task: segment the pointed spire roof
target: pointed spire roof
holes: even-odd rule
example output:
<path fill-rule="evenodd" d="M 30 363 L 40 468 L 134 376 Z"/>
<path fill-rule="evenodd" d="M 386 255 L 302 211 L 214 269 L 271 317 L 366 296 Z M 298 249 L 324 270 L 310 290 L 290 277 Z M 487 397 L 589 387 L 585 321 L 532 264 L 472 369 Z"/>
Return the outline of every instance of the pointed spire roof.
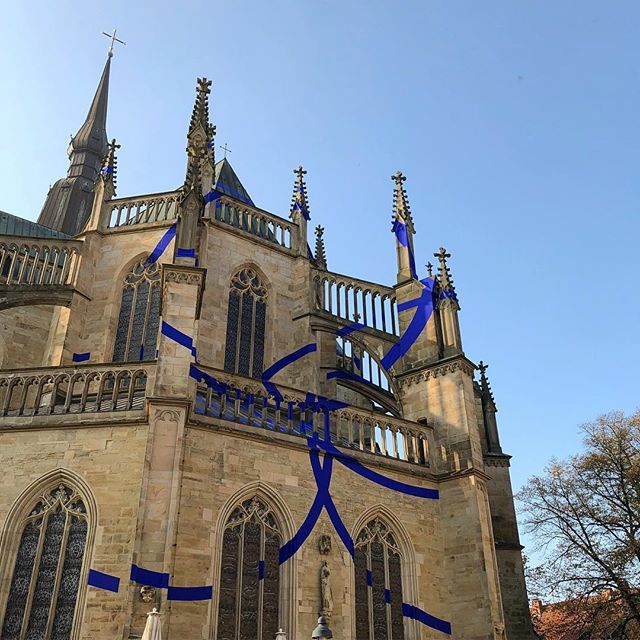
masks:
<path fill-rule="evenodd" d="M 325 270 L 327 269 L 327 263 L 326 254 L 323 235 L 324 233 L 324 227 L 318 225 L 315 229 L 316 242 L 315 245 L 315 255 L 314 257 L 315 261 L 319 267 Z"/>
<path fill-rule="evenodd" d="M 403 185 L 407 177 L 403 175 L 401 171 L 397 171 L 391 178 L 395 182 L 393 204 L 393 218 L 407 225 L 408 230 L 414 235 L 415 229 L 410 209 L 406 192 Z"/>
<path fill-rule="evenodd" d="M 486 375 L 486 371 L 489 366 L 482 361 L 480 361 L 477 368 L 480 372 L 480 380 L 479 384 L 483 401 L 489 404 L 490 407 L 493 411 L 497 411 L 493 394 L 489 381 Z"/>
<path fill-rule="evenodd" d="M 213 190 L 241 201 L 254 207 L 255 205 L 250 196 L 239 179 L 227 158 L 224 158 L 215 164 L 215 170 Z"/>
<path fill-rule="evenodd" d="M 441 293 L 441 297 L 453 299 L 456 303 L 458 302 L 452 276 L 446 260 L 452 256 L 444 247 L 440 247 L 439 251 L 433 254 L 438 260 L 438 281 Z"/>
<path fill-rule="evenodd" d="M 304 178 L 307 172 L 306 172 L 301 165 L 293 171 L 296 176 L 293 193 L 290 214 L 290 218 L 292 218 L 296 212 L 300 212 L 308 222 L 310 219 L 309 205 L 308 201 L 307 190 Z"/>
<path fill-rule="evenodd" d="M 93 152 L 102 158 L 107 150 L 107 144 L 106 123 L 111 59 L 112 55 L 108 55 L 100 80 L 85 121 L 71 141 L 69 148 L 69 156 L 78 151 L 88 151 Z"/>

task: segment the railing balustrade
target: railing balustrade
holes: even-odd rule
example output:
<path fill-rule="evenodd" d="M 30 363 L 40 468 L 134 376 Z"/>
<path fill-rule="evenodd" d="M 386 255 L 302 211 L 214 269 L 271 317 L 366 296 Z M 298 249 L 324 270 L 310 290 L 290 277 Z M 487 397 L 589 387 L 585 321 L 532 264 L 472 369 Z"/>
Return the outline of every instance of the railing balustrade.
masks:
<path fill-rule="evenodd" d="M 177 207 L 179 196 L 178 192 L 168 192 L 137 197 L 114 199 L 110 201 L 105 205 L 111 208 L 108 226 L 110 228 L 150 223 L 175 219 L 177 215 Z"/>
<path fill-rule="evenodd" d="M 399 336 L 399 327 L 395 291 L 391 288 L 365 281 L 359 280 L 329 272 L 317 272 L 314 277 L 316 309 L 327 312 L 334 316 L 350 322 L 358 322 L 366 326 L 395 336 Z"/>
<path fill-rule="evenodd" d="M 221 197 L 215 201 L 214 214 L 216 220 L 222 222 L 288 249 L 292 249 L 293 235 L 295 226 L 278 217 L 225 197 Z"/>
<path fill-rule="evenodd" d="M 314 431 L 324 437 L 326 426 L 324 413 L 320 410 L 315 411 L 307 404 L 303 395 L 280 387 L 285 399 L 282 403 L 276 403 L 273 398 L 267 396 L 264 388 L 241 376 L 231 376 L 225 372 L 207 370 L 208 374 L 228 387 L 224 392 L 198 385 L 194 408 L 195 414 L 252 426 L 268 432 L 277 432 L 303 437 L 309 437 Z M 429 427 L 384 414 L 349 407 L 331 412 L 329 422 L 330 439 L 336 446 L 430 467 Z"/>
<path fill-rule="evenodd" d="M 11 285 L 35 286 L 44 285 L 64 285 L 71 284 L 74 280 L 78 262 L 81 242 L 70 240 L 46 240 L 23 237 L 8 236 L 0 239 L 0 284 Z"/>
<path fill-rule="evenodd" d="M 87 365 L 75 368 L 57 368 L 0 373 L 0 417 L 14 416 L 27 416 L 143 410 L 146 391 L 153 370 L 152 365 L 129 367 L 120 367 L 111 364 L 103 366 Z"/>

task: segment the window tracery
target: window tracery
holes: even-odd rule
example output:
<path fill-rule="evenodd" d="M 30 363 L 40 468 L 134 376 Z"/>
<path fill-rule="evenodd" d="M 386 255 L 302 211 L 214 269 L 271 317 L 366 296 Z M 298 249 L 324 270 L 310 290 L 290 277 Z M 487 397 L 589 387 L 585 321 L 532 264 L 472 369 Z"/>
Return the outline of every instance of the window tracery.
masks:
<path fill-rule="evenodd" d="M 356 539 L 354 560 L 355 572 L 356 638 L 364 640 L 404 640 L 404 627 L 402 611 L 403 594 L 402 589 L 402 555 L 394 535 L 383 520 L 376 518 L 364 526 Z"/>
<path fill-rule="evenodd" d="M 144 260 L 135 265 L 124 281 L 113 356 L 113 362 L 151 360 L 155 358 L 160 316 L 160 265 L 156 262 L 147 265 Z"/>
<path fill-rule="evenodd" d="M 229 293 L 224 369 L 230 372 L 253 377 L 261 376 L 264 366 L 264 351 L 267 289 L 257 272 L 251 268 L 244 268 L 233 276 Z"/>
<path fill-rule="evenodd" d="M 256 497 L 242 502 L 231 514 L 225 526 L 223 536 L 223 550 L 220 575 L 217 633 L 217 640 L 242 640 L 249 639 L 272 640 L 278 631 L 280 604 L 280 570 L 278 554 L 282 541 L 281 530 L 272 509 Z"/>
<path fill-rule="evenodd" d="M 56 488 L 41 495 L 31 512 L 23 521 L 21 535 L 15 560 L 1 634 L 2 640 L 68 640 L 71 635 L 87 538 L 88 524 L 86 507 L 82 499 L 75 490 L 61 483 Z"/>

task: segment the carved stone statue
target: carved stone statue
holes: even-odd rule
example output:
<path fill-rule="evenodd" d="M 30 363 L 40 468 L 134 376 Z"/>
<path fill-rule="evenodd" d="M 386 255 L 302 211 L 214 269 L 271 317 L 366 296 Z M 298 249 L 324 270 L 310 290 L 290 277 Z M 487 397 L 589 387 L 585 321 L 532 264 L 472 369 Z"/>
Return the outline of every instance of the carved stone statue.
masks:
<path fill-rule="evenodd" d="M 331 550 L 331 535 L 322 533 L 318 538 L 318 544 L 319 552 L 323 555 L 327 555 Z"/>
<path fill-rule="evenodd" d="M 321 614 L 328 618 L 331 615 L 333 607 L 333 601 L 330 580 L 330 570 L 327 561 L 323 561 L 320 572 L 321 586 L 321 591 L 322 609 Z"/>
<path fill-rule="evenodd" d="M 148 603 L 154 601 L 156 593 L 156 588 L 149 586 L 142 586 L 140 589 L 140 596 L 142 601 Z"/>

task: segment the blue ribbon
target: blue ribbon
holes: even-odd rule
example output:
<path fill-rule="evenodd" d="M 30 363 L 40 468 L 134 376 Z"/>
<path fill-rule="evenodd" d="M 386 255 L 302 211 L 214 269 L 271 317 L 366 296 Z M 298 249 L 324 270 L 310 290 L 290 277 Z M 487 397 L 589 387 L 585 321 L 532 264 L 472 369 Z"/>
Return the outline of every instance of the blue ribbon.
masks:
<path fill-rule="evenodd" d="M 72 356 L 72 362 L 83 362 L 89 360 L 90 356 L 90 352 L 87 352 L 83 353 L 73 353 Z"/>
<path fill-rule="evenodd" d="M 190 364 L 189 376 L 193 378 L 199 383 L 203 383 L 217 393 L 222 394 L 226 393 L 229 387 L 226 383 L 220 383 L 217 379 L 201 370 L 193 363 Z"/>
<path fill-rule="evenodd" d="M 320 464 L 319 451 L 315 446 L 313 438 L 308 438 L 309 449 L 309 455 L 312 468 L 317 487 L 317 492 L 306 518 L 294 536 L 279 549 L 279 563 L 282 564 L 294 556 L 311 533 L 324 507 L 335 529 L 350 555 L 354 556 L 354 543 L 339 515 L 329 491 L 332 473 L 333 457 L 330 453 L 324 455 L 324 464 Z"/>
<path fill-rule="evenodd" d="M 402 603 L 402 612 L 403 616 L 417 621 L 424 625 L 440 631 L 451 636 L 451 624 L 448 622 L 431 615 L 415 606 L 407 603 Z"/>
<path fill-rule="evenodd" d="M 367 586 L 372 587 L 373 585 L 372 572 L 369 570 L 366 571 L 366 576 Z"/>
<path fill-rule="evenodd" d="M 194 347 L 192 338 L 171 325 L 167 322 L 163 320 L 161 326 L 161 333 L 167 337 L 190 350 L 193 356 L 196 357 L 196 348 Z"/>
<path fill-rule="evenodd" d="M 251 206 L 255 206 L 255 205 L 248 195 L 244 195 L 230 187 L 224 182 L 219 180 L 214 186 L 209 193 L 205 195 L 205 202 L 211 202 L 218 199 L 222 196 L 229 195 Z M 219 190 L 218 186 L 222 187 Z"/>
<path fill-rule="evenodd" d="M 425 328 L 434 308 L 433 300 L 434 278 L 428 277 L 420 281 L 424 286 L 423 290 L 420 296 L 413 300 L 398 304 L 397 308 L 398 312 L 406 310 L 416 306 L 416 311 L 410 323 L 405 331 L 396 344 L 394 344 L 381 361 L 382 366 L 388 370 L 396 363 L 399 358 L 406 354 L 411 347 Z"/>
<path fill-rule="evenodd" d="M 101 170 L 101 174 L 105 175 L 108 174 L 113 174 L 114 172 L 114 166 L 108 165 L 110 166 L 104 167 Z"/>
<path fill-rule="evenodd" d="M 372 383 L 360 375 L 344 371 L 338 370 L 329 371 L 326 375 L 327 380 L 328 379 L 336 378 L 340 379 L 344 379 L 371 385 Z"/>
<path fill-rule="evenodd" d="M 411 275 L 414 279 L 418 279 L 416 268 L 415 259 L 412 249 L 409 242 L 406 224 L 401 222 L 396 218 L 393 223 L 392 230 L 400 244 L 407 249 L 409 257 Z"/>
<path fill-rule="evenodd" d="M 206 204 L 214 201 L 218 199 L 224 195 L 224 194 L 215 190 L 211 190 L 210 192 L 206 194 L 204 199 Z"/>
<path fill-rule="evenodd" d="M 390 589 L 386 588 L 384 590 L 385 601 L 387 604 L 391 604 L 391 593 Z"/>
<path fill-rule="evenodd" d="M 88 585 L 105 590 L 106 590 L 118 593 L 119 589 L 120 578 L 115 576 L 92 569 L 90 568 L 88 576 Z"/>
<path fill-rule="evenodd" d="M 293 207 L 293 211 L 300 211 L 305 219 L 305 220 L 309 221 L 310 220 L 310 216 L 305 206 L 304 205 L 297 202 L 295 202 Z"/>
<path fill-rule="evenodd" d="M 211 600 L 213 593 L 213 586 L 184 587 L 168 586 L 167 599 L 177 601 L 188 601 Z"/>
<path fill-rule="evenodd" d="M 308 354 L 317 350 L 317 343 L 309 343 L 277 361 L 262 373 L 262 379 L 263 385 L 269 394 L 281 402 L 284 398 L 274 383 L 269 380 L 281 370 L 292 363 Z"/>
<path fill-rule="evenodd" d="M 132 563 L 131 568 L 130 579 L 135 582 L 146 586 L 150 586 L 158 588 L 168 588 L 169 584 L 169 574 L 145 569 Z"/>
<path fill-rule="evenodd" d="M 340 451 L 329 441 L 325 439 L 324 441 L 315 441 L 314 444 L 321 448 L 328 454 L 330 454 L 342 464 L 352 471 L 373 482 L 388 489 L 416 497 L 427 499 L 439 499 L 439 494 L 438 490 L 426 488 L 408 484 L 389 478 L 366 467 L 359 462 L 354 458 Z"/>
<path fill-rule="evenodd" d="M 158 261 L 176 234 L 176 223 L 173 223 L 163 235 L 156 246 L 146 260 L 146 265 L 152 264 Z"/>
<path fill-rule="evenodd" d="M 259 560 L 258 567 L 258 579 L 259 581 L 264 579 L 265 575 L 265 561 L 263 560 Z"/>
<path fill-rule="evenodd" d="M 176 252 L 176 257 L 185 258 L 195 258 L 196 253 L 194 248 L 188 249 L 178 248 Z"/>
<path fill-rule="evenodd" d="M 343 337 L 348 335 L 353 332 L 359 331 L 363 329 L 367 328 L 367 325 L 357 322 L 349 325 L 338 330 L 337 335 Z"/>

